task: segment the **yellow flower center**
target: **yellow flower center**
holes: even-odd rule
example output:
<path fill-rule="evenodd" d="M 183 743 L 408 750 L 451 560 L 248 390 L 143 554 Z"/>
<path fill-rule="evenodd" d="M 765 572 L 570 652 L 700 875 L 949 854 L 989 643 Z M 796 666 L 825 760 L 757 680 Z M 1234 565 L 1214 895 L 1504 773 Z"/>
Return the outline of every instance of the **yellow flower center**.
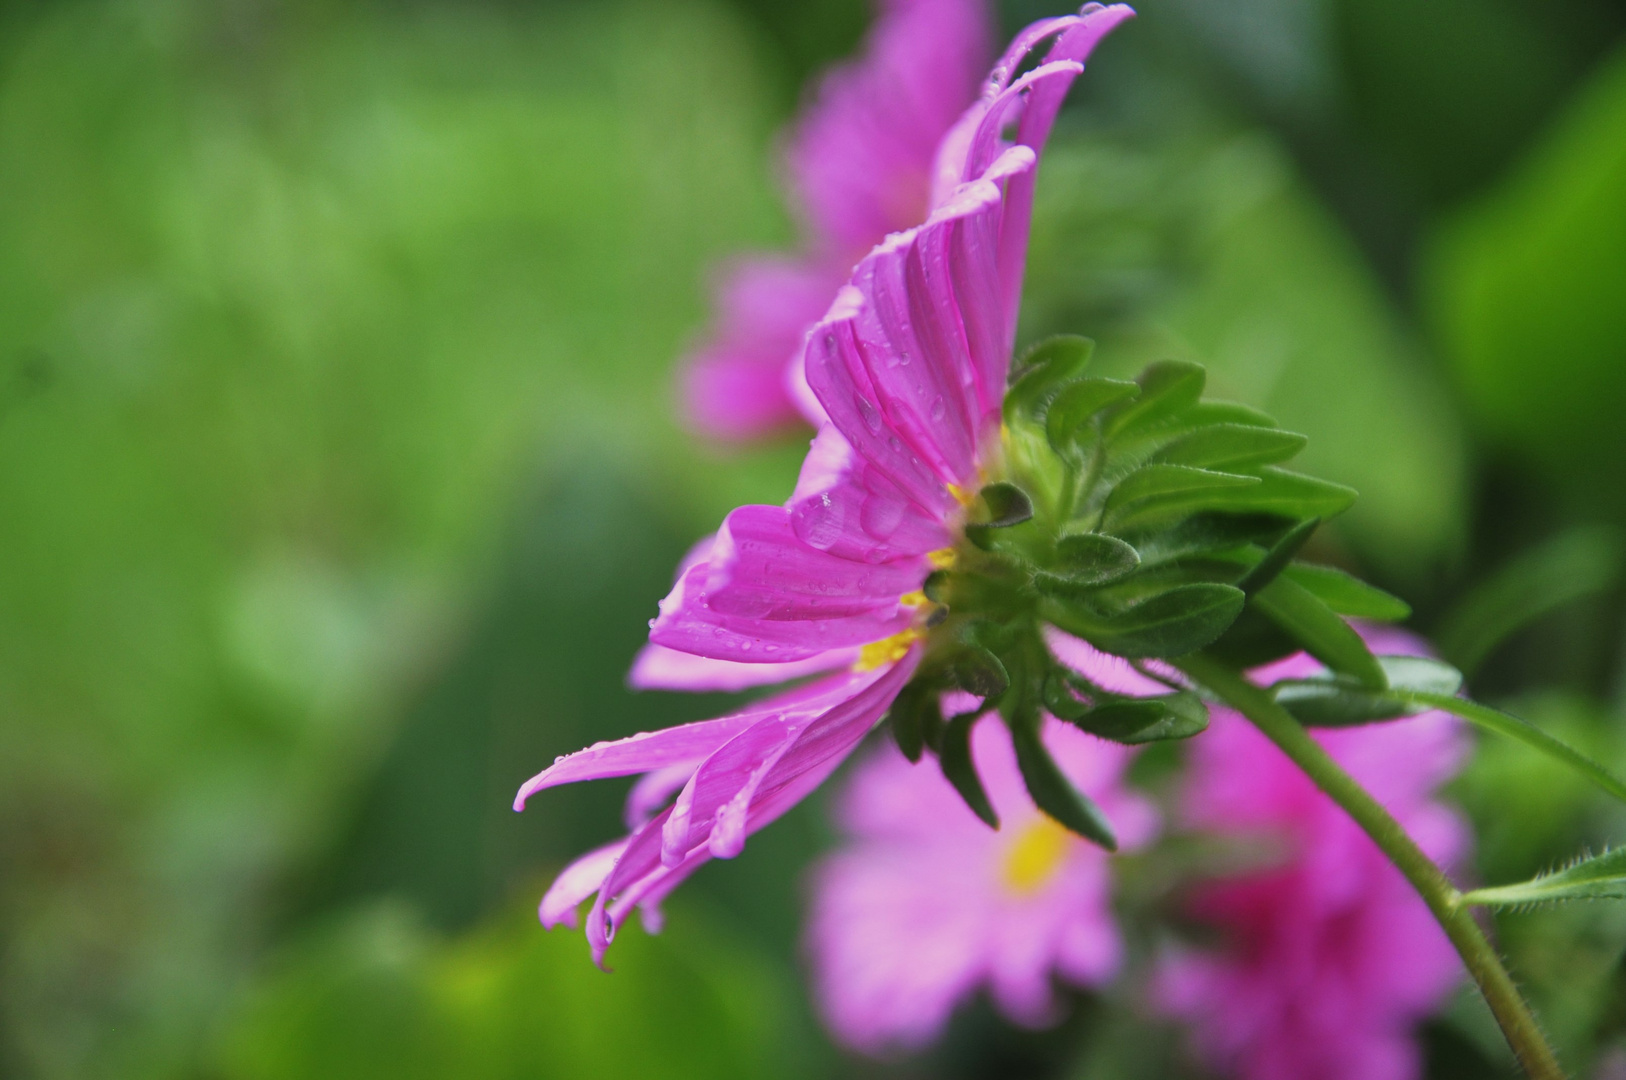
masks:
<path fill-rule="evenodd" d="M 905 655 L 912 644 L 922 636 L 916 628 L 910 628 L 889 637 L 863 646 L 860 651 L 860 655 L 853 668 L 858 671 L 870 671 L 899 660 Z"/>
<path fill-rule="evenodd" d="M 1059 870 L 1071 843 L 1071 835 L 1066 828 L 1043 814 L 1021 830 L 1006 849 L 1002 871 L 1002 881 L 1009 891 L 1018 896 L 1029 896 L 1043 888 Z"/>

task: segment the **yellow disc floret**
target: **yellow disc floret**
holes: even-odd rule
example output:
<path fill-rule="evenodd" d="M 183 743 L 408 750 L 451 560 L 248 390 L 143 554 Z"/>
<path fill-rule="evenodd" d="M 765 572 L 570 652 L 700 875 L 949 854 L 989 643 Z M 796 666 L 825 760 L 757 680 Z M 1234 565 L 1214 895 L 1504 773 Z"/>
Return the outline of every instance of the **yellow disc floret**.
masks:
<path fill-rule="evenodd" d="M 1042 814 L 1017 834 L 1005 853 L 1002 870 L 1002 881 L 1009 891 L 1018 896 L 1032 895 L 1052 879 L 1061 866 L 1073 841 L 1068 829 L 1049 817 Z"/>

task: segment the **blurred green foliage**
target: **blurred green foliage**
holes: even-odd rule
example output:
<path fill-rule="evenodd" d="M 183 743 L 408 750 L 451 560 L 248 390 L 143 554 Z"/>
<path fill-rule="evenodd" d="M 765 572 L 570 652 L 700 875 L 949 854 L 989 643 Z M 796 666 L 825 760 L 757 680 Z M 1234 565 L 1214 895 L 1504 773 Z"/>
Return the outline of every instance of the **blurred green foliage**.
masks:
<path fill-rule="evenodd" d="M 1490 434 L 1544 467 L 1553 484 L 1592 513 L 1618 516 L 1626 511 L 1626 478 L 1619 467 L 1626 454 L 1626 431 L 1619 422 L 1621 402 L 1626 401 L 1626 308 L 1622 293 L 1626 264 L 1626 52 L 1604 65 L 1506 180 L 1443 227 L 1431 255 L 1429 301 L 1453 368 L 1478 419 Z"/>
<path fill-rule="evenodd" d="M 506 809 L 516 784 L 561 751 L 717 710 L 721 699 L 627 694 L 621 677 L 680 553 L 737 502 L 784 498 L 802 443 L 727 454 L 693 445 L 671 416 L 670 364 L 705 318 L 706 273 L 722 256 L 794 237 L 774 188 L 773 135 L 818 67 L 852 48 L 867 16 L 861 0 L 322 4 L 309 0 L 75 0 L 0 11 L 0 740 L 0 1075 L 40 1078 L 653 1075 L 1168 1076 L 1175 1042 L 1120 1001 L 1082 1003 L 1074 1022 L 1041 1038 L 1011 1031 L 973 1007 L 935 1055 L 879 1065 L 843 1059 L 814 1034 L 795 965 L 802 868 L 826 840 L 817 799 L 694 881 L 665 938 L 623 935 L 612 978 L 591 970 L 579 936 L 537 931 L 528 910 L 549 870 L 618 829 L 616 785 L 547 793 L 522 817 Z M 1489 623 L 1463 597 L 1519 596 L 1520 551 L 1626 508 L 1626 355 L 1626 63 L 1616 54 L 1626 13 L 1604 0 L 1559 0 L 1540 11 L 1501 0 L 1405 5 L 1385 0 L 1171 0 L 1151 5 L 1097 57 L 1044 165 L 1023 335 L 1088 332 L 1120 370 L 1171 355 L 1209 364 L 1216 391 L 1265 407 L 1312 437 L 1306 466 L 1363 490 L 1329 557 L 1360 565 L 1415 603 L 1420 628 L 1476 626 L 1492 696 L 1620 766 L 1621 587 L 1596 574 L 1571 604 Z M 1571 1060 L 1584 1065 L 1626 1040 L 1625 928 L 1601 907 L 1497 917 L 1505 945 Z M 1620 839 L 1626 822 L 1520 748 L 1486 743 L 1456 791 L 1476 825 L 1481 878 L 1516 881 L 1580 845 Z M 1429 1029 L 1431 1076 L 1484 1075 L 1499 1059 L 1466 1006 Z M 1007 28 L 1059 6 L 1014 0 L 1000 8 Z"/>
<path fill-rule="evenodd" d="M 223 1080 L 266 1080 L 319 1076 L 413 1080 L 455 1076 L 478 1080 L 569 1078 L 594 1075 L 706 1080 L 797 1075 L 796 1062 L 783 1060 L 775 1035 L 784 993 L 771 974 L 731 951 L 698 921 L 680 915 L 671 933 L 655 939 L 631 928 L 617 941 L 615 978 L 605 977 L 584 960 L 579 937 L 538 932 L 530 911 L 511 911 L 456 942 L 440 942 L 415 923 L 410 910 L 386 904 L 362 908 L 312 933 L 284 952 L 231 1020 L 214 1069 Z"/>

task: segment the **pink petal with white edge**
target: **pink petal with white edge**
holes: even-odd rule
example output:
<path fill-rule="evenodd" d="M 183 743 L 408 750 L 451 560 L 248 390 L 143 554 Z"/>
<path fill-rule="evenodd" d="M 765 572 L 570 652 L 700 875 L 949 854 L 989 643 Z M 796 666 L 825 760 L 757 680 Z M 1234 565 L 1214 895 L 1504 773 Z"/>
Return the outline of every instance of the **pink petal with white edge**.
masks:
<path fill-rule="evenodd" d="M 849 666 L 858 658 L 859 650 L 855 648 L 836 649 L 791 663 L 742 663 L 699 656 L 648 643 L 637 655 L 628 676 L 629 685 L 638 690 L 676 690 L 696 692 L 731 692 L 784 682 Z"/>

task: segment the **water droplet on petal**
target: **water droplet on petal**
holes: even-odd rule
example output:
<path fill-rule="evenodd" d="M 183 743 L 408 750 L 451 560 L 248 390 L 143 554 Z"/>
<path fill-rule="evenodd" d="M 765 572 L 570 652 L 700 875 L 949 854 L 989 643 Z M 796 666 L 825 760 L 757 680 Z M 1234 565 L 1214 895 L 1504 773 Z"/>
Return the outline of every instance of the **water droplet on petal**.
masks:
<path fill-rule="evenodd" d="M 946 407 L 944 399 L 940 394 L 933 401 L 930 410 L 930 416 L 933 421 L 941 421 L 946 413 Z"/>

